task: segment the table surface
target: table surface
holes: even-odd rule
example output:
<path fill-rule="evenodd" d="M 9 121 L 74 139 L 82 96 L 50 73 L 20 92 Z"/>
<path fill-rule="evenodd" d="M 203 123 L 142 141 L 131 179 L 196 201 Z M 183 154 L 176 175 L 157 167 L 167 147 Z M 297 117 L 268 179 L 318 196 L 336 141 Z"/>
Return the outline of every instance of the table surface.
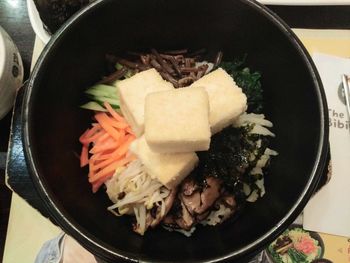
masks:
<path fill-rule="evenodd" d="M 310 28 L 333 29 L 350 29 L 350 6 L 292 6 L 270 6 L 270 8 L 286 21 L 289 26 L 296 28 Z M 0 24 L 9 34 L 17 45 L 22 57 L 24 68 L 24 79 L 27 79 L 29 75 L 32 54 L 35 36 L 30 24 L 26 6 L 26 1 L 22 0 L 0 0 Z M 0 172 L 0 262 L 2 262 L 2 257 L 5 239 L 9 212 L 11 197 L 11 191 L 7 189 L 5 182 L 5 174 L 4 167 L 1 167 Z M 11 118 L 11 111 L 7 116 L 0 121 L 0 152 L 7 152 L 8 141 L 9 137 Z"/>

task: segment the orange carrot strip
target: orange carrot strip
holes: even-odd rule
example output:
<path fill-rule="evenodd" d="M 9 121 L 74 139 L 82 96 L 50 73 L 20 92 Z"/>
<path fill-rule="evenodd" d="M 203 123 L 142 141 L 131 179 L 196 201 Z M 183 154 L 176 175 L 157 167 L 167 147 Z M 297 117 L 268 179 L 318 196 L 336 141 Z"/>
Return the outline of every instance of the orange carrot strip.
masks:
<path fill-rule="evenodd" d="M 92 192 L 95 193 L 96 193 L 103 183 L 112 177 L 114 173 L 110 173 L 110 174 L 106 176 L 103 180 L 99 180 L 96 182 L 92 184 Z"/>
<path fill-rule="evenodd" d="M 106 154 L 106 151 L 104 151 L 104 157 L 113 158 L 117 155 L 121 156 L 125 154 L 127 151 L 131 143 L 131 142 L 136 138 L 131 135 L 128 135 L 121 137 L 117 144 L 116 147 L 113 148 L 116 149 L 112 151 L 111 154 Z M 108 150 L 109 148 L 108 146 L 104 149 Z M 98 151 L 101 149 L 97 148 L 96 151 Z M 114 142 L 113 145 L 115 145 Z"/>
<path fill-rule="evenodd" d="M 86 145 L 84 145 L 83 144 L 81 153 L 80 158 L 80 167 L 83 167 L 89 164 L 88 153 L 88 146 Z"/>
<path fill-rule="evenodd" d="M 127 124 L 128 123 L 118 121 L 114 119 L 111 118 L 111 125 L 116 128 L 120 129 L 124 129 L 130 126 Z"/>
<path fill-rule="evenodd" d="M 104 102 L 104 105 L 108 111 L 113 117 L 115 119 L 118 121 L 122 122 L 126 122 L 124 118 L 119 115 L 111 106 L 108 102 Z"/>
<path fill-rule="evenodd" d="M 130 136 L 125 136 L 126 139 L 125 140 L 118 148 L 116 151 L 116 154 L 120 156 L 125 155 L 129 149 L 130 144 L 134 141 L 135 138 L 134 137 L 129 135 Z"/>
<path fill-rule="evenodd" d="M 102 169 L 104 168 L 113 162 L 118 161 L 124 157 L 125 156 L 122 156 L 115 154 L 114 155 L 113 152 L 109 158 L 104 160 L 98 164 L 93 168 L 98 169 Z"/>
<path fill-rule="evenodd" d="M 84 144 L 88 144 L 95 141 L 99 138 L 105 134 L 105 132 L 100 130 L 101 131 L 98 131 L 93 135 L 89 137 L 83 139 L 80 141 Z"/>
<path fill-rule="evenodd" d="M 99 158 L 101 154 L 99 153 L 97 154 L 95 154 L 91 156 L 90 160 L 95 160 L 93 161 L 98 160 L 98 158 Z"/>
<path fill-rule="evenodd" d="M 127 135 L 125 139 L 121 144 L 116 150 L 109 154 L 105 154 L 104 157 L 105 161 L 104 159 L 102 162 L 95 166 L 95 169 L 102 169 L 106 166 L 113 162 L 118 160 L 124 157 L 128 150 L 130 145 L 135 138 L 136 137 L 130 136 L 132 135 Z"/>
<path fill-rule="evenodd" d="M 93 177 L 95 176 L 94 161 L 90 159 L 89 164 L 89 169 L 88 178 Z"/>
<path fill-rule="evenodd" d="M 120 137 L 118 141 L 118 144 L 121 145 L 125 140 L 126 133 L 124 129 L 121 129 L 120 131 L 119 129 Z"/>
<path fill-rule="evenodd" d="M 89 177 L 94 176 L 95 173 L 94 172 L 96 171 L 95 166 L 97 163 L 98 158 L 100 158 L 101 153 L 96 154 L 92 155 L 90 159 L 89 160 Z"/>
<path fill-rule="evenodd" d="M 111 125 L 110 118 L 106 113 L 100 112 L 102 113 L 97 113 L 95 116 L 96 119 L 105 131 L 109 134 L 117 141 L 118 141 L 119 137 L 119 132 Z"/>
<path fill-rule="evenodd" d="M 79 137 L 79 142 L 80 140 L 81 144 L 85 144 L 83 143 L 84 139 L 86 139 L 87 134 L 89 133 L 90 129 L 88 129 L 90 128 L 86 129 L 84 133 Z"/>
<path fill-rule="evenodd" d="M 113 163 L 109 165 L 102 170 L 97 173 L 92 177 L 89 178 L 89 182 L 92 183 L 93 183 L 99 180 L 100 179 L 104 178 L 110 174 L 110 173 L 115 171 L 118 167 L 121 167 L 132 161 L 132 160 L 136 158 L 134 156 L 130 156 L 123 159 Z"/>
<path fill-rule="evenodd" d="M 135 135 L 134 133 L 130 127 L 127 127 L 125 130 L 130 134 Z"/>
<path fill-rule="evenodd" d="M 92 126 L 93 126 L 87 134 L 87 135 L 85 136 L 90 137 L 94 134 L 99 130 L 101 129 L 101 126 L 99 124 L 95 123 L 93 123 Z"/>
<path fill-rule="evenodd" d="M 116 156 L 115 151 L 117 150 L 115 150 L 112 152 L 108 151 L 104 152 L 96 159 L 96 164 L 97 162 L 99 163 L 112 158 L 112 159 Z"/>
<path fill-rule="evenodd" d="M 108 133 L 104 133 L 104 135 L 103 135 L 96 140 L 96 143 L 101 143 L 110 138 L 110 135 Z"/>
<path fill-rule="evenodd" d="M 96 144 L 90 151 L 90 153 L 94 154 L 105 151 L 109 150 L 113 150 L 118 147 L 118 143 L 117 142 L 108 140 L 108 141 L 101 144 Z"/>
<path fill-rule="evenodd" d="M 94 161 L 92 160 L 91 160 L 89 162 L 89 172 L 88 176 L 89 178 L 94 176 L 96 170 L 94 165 Z"/>
<path fill-rule="evenodd" d="M 105 160 L 110 158 L 110 154 L 112 153 L 107 152 L 102 154 L 99 153 L 100 155 L 94 159 L 95 163 L 101 162 Z"/>

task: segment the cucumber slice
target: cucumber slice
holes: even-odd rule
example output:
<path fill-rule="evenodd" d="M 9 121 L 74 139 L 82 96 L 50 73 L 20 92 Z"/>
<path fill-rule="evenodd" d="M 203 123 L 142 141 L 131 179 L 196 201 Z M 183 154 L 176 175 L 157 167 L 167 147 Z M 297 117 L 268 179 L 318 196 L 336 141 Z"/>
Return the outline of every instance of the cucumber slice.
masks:
<path fill-rule="evenodd" d="M 80 106 L 81 108 L 91 110 L 98 111 L 102 111 L 106 112 L 107 110 L 99 104 L 97 102 L 91 101 L 87 103 Z"/>
<path fill-rule="evenodd" d="M 116 92 L 116 88 L 114 86 L 102 84 L 96 84 L 98 85 L 94 85 L 92 88 L 104 90 L 109 93 L 114 94 Z"/>
<path fill-rule="evenodd" d="M 116 87 L 112 86 L 111 86 L 100 84 L 93 86 L 86 90 L 85 93 L 94 96 L 102 96 L 113 97 L 117 97 L 117 92 Z"/>
<path fill-rule="evenodd" d="M 97 102 L 101 104 L 102 106 L 104 102 L 108 102 L 113 108 L 119 108 L 120 106 L 120 102 L 119 100 L 107 97 L 93 97 L 92 99 Z"/>

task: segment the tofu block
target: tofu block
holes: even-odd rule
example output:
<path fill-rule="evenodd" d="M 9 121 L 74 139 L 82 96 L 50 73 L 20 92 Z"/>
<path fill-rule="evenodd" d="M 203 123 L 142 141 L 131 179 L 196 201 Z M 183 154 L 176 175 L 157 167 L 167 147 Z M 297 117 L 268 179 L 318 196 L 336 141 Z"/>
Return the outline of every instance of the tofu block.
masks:
<path fill-rule="evenodd" d="M 209 119 L 212 135 L 220 131 L 226 127 L 232 124 L 235 119 L 244 112 L 246 111 L 247 107 L 247 100 L 246 96 L 242 91 L 242 89 L 238 87 L 231 76 L 223 69 L 220 68 L 204 76 L 198 80 L 193 83 L 190 87 L 204 87 L 208 93 L 209 99 L 210 111 L 209 115 Z"/>
<path fill-rule="evenodd" d="M 174 89 L 172 84 L 162 79 L 161 75 L 154 69 L 151 69 L 138 73 L 131 77 L 127 79 L 118 82 L 117 86 L 120 98 L 120 104 L 121 110 L 124 116 L 130 125 L 132 129 L 138 137 L 142 135 L 144 131 L 144 108 L 145 98 L 147 94 L 154 92 Z"/>
<path fill-rule="evenodd" d="M 145 109 L 145 138 L 150 148 L 154 151 L 160 153 L 179 153 L 199 151 L 204 151 L 209 149 L 211 135 L 209 121 L 209 106 L 208 95 L 204 88 L 181 88 L 172 90 L 152 93 L 146 96 Z"/>
<path fill-rule="evenodd" d="M 195 152 L 189 153 L 165 154 L 156 153 L 152 151 L 149 147 L 146 141 L 144 136 L 142 136 L 133 142 L 130 148 L 131 152 L 135 154 L 140 160 L 143 164 L 145 168 L 147 173 L 154 179 L 156 179 L 165 186 L 170 189 L 175 188 L 194 168 L 198 162 L 198 158 Z"/>

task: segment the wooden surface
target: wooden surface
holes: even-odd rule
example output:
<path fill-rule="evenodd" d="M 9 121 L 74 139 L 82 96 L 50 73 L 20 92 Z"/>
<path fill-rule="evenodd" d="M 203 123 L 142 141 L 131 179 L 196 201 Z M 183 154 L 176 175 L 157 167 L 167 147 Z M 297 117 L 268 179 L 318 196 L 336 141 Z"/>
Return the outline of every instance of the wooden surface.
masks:
<path fill-rule="evenodd" d="M 305 28 L 317 28 L 350 29 L 350 6 L 345 6 L 331 7 L 327 6 L 317 7 L 296 7 L 274 6 L 272 9 L 292 27 Z M 15 42 L 21 54 L 24 66 L 25 79 L 28 78 L 33 47 L 35 37 L 29 21 L 25 0 L 0 0 L 0 25 L 5 29 Z M 7 227 L 9 209 L 11 197 L 11 193 L 4 184 L 4 167 L 0 167 L 0 256 L 0 262 L 2 262 L 3 249 Z M 7 148 L 10 128 L 11 116 L 10 112 L 5 118 L 0 121 L 0 152 L 7 152 Z"/>

